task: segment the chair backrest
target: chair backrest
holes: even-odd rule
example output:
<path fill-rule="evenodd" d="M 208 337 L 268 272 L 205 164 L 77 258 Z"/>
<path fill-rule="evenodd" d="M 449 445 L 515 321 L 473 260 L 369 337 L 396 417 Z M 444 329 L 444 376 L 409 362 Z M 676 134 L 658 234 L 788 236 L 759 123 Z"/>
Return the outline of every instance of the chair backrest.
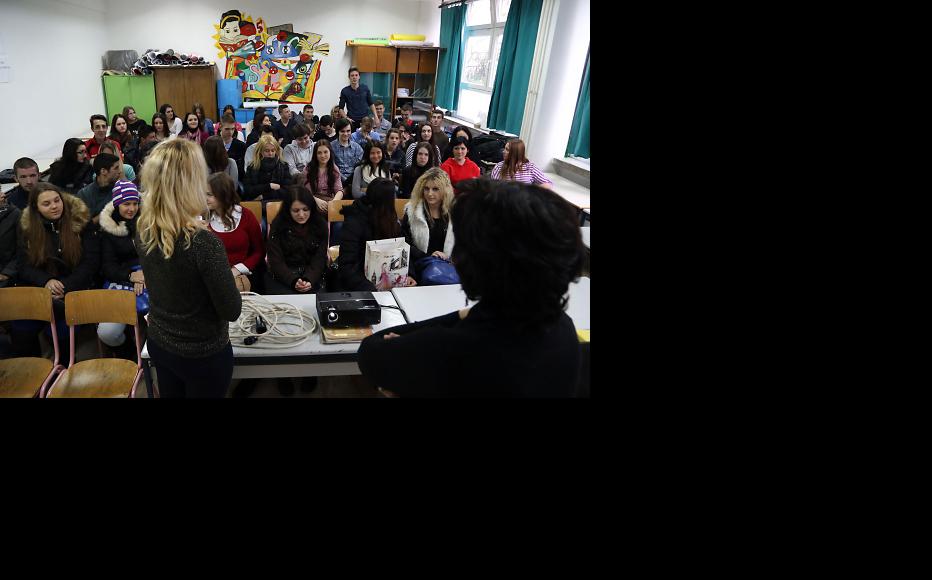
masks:
<path fill-rule="evenodd" d="M 14 287 L 0 289 L 0 321 L 17 320 L 35 320 L 52 322 L 52 304 L 51 291 L 43 287 Z"/>
<path fill-rule="evenodd" d="M 268 202 L 265 207 L 267 221 L 269 230 L 271 229 L 271 225 L 278 214 L 281 208 L 283 202 L 279 200 Z"/>
<path fill-rule="evenodd" d="M 136 326 L 137 320 L 136 295 L 131 291 L 105 289 L 95 290 L 74 291 L 65 294 L 65 317 L 69 326 L 106 322 L 121 323 Z"/>
<path fill-rule="evenodd" d="M 409 200 L 407 199 L 395 199 L 395 205 L 396 213 L 399 220 L 403 219 L 405 211 L 405 207 Z"/>
<path fill-rule="evenodd" d="M 253 214 L 256 219 L 257 223 L 262 223 L 262 202 L 258 201 L 243 201 L 239 203 L 243 207 L 250 210 Z"/>
<path fill-rule="evenodd" d="M 343 207 L 351 205 L 355 201 L 351 199 L 347 200 L 332 201 L 328 202 L 328 222 L 341 222 L 345 219 L 342 213 L 339 213 Z"/>

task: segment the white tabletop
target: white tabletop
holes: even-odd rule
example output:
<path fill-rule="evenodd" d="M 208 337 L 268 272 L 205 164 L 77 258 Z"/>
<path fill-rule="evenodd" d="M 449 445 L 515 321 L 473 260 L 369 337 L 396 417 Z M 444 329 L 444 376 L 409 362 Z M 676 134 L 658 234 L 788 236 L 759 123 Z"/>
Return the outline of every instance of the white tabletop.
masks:
<path fill-rule="evenodd" d="M 466 297 L 460 285 L 395 288 L 392 291 L 398 304 L 404 311 L 409 322 L 415 322 L 444 315 L 458 310 L 466 306 Z M 572 318 L 577 329 L 590 330 L 590 277 L 581 277 L 578 281 L 570 284 L 567 314 Z M 476 303 L 470 300 L 469 305 Z"/>
<path fill-rule="evenodd" d="M 581 227 L 582 240 L 586 248 L 590 248 L 590 227 L 586 226 L 587 227 Z"/>
<path fill-rule="evenodd" d="M 323 344 L 319 330 L 300 345 L 287 348 L 274 348 L 262 345 L 261 337 L 253 346 L 245 347 L 240 340 L 233 344 L 234 358 L 239 359 L 275 356 L 303 356 L 321 354 L 351 354 L 358 351 L 359 343 Z M 284 303 L 293 305 L 317 319 L 315 294 L 303 295 L 292 294 L 290 295 L 265 295 L 264 298 L 273 303 Z M 400 311 L 392 308 L 383 308 L 381 312 L 381 323 L 373 326 L 373 332 L 405 324 L 404 318 Z M 388 306 L 398 306 L 391 292 L 374 292 L 373 295 L 380 304 Z M 142 358 L 149 358 L 147 343 L 142 350 Z M 286 321 L 297 321 L 296 317 L 292 315 L 282 319 Z M 288 331 L 296 331 L 295 326 Z"/>

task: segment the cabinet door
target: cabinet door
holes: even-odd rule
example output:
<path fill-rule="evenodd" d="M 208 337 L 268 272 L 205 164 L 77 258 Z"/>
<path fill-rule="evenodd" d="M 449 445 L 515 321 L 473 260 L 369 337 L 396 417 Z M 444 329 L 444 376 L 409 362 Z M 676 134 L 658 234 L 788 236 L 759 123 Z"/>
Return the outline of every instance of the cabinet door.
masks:
<path fill-rule="evenodd" d="M 419 55 L 418 72 L 432 74 L 436 72 L 437 68 L 437 51 L 431 50 L 421 50 Z"/>
<path fill-rule="evenodd" d="M 355 49 L 355 61 L 354 65 L 362 72 L 376 72 L 378 65 L 378 47 L 370 46 L 357 46 Z"/>
<path fill-rule="evenodd" d="M 147 124 L 151 124 L 151 119 L 157 110 L 153 77 L 151 76 L 134 76 L 128 77 L 131 96 L 130 103 L 134 108 L 138 117 L 144 120 Z"/>
<path fill-rule="evenodd" d="M 398 56 L 398 73 L 418 73 L 418 55 L 419 51 L 415 49 L 406 49 L 399 49 Z"/>
<path fill-rule="evenodd" d="M 193 103 L 188 101 L 187 91 L 185 86 L 186 80 L 183 68 L 154 68 L 154 81 L 157 106 L 161 107 L 165 103 L 171 105 L 176 115 L 181 119 Z"/>
<path fill-rule="evenodd" d="M 124 106 L 133 104 L 130 86 L 130 77 L 126 76 L 108 76 L 102 76 L 104 91 L 106 111 L 108 124 L 115 114 L 121 113 Z"/>
<path fill-rule="evenodd" d="M 396 49 L 389 47 L 377 47 L 377 72 L 390 73 L 395 73 L 396 57 Z"/>
<path fill-rule="evenodd" d="M 215 67 L 197 67 L 184 69 L 186 81 L 187 95 L 188 100 L 185 105 L 185 112 L 191 111 L 195 102 L 199 102 L 204 108 L 205 117 L 214 120 L 218 118 L 217 111 Z"/>

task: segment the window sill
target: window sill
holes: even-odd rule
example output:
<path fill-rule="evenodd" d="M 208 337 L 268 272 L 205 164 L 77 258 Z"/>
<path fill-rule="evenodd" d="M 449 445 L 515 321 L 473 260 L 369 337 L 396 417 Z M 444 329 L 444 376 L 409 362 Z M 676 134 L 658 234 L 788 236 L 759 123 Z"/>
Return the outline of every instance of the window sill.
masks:
<path fill-rule="evenodd" d="M 554 170 L 557 174 L 578 184 L 586 188 L 590 188 L 590 164 L 588 160 L 578 159 L 567 157 L 562 158 L 553 158 L 553 164 Z"/>

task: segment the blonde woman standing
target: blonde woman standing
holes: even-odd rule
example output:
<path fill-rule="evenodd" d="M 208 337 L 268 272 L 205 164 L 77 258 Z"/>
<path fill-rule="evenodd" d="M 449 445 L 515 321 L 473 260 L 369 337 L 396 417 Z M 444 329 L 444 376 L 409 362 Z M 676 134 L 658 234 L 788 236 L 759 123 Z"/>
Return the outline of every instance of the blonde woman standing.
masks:
<path fill-rule="evenodd" d="M 243 199 L 248 200 L 260 199 L 266 201 L 277 199 L 283 199 L 285 193 L 282 188 L 292 185 L 292 179 L 288 165 L 283 160 L 282 149 L 276 138 L 272 134 L 266 133 L 259 138 L 257 145 L 257 154 L 249 165 L 243 182 L 244 190 Z"/>
<path fill-rule="evenodd" d="M 157 144 L 148 157 L 141 174 L 142 188 L 146 193 L 146 210 L 138 220 L 136 244 L 150 297 L 148 340 L 149 351 L 157 370 L 159 391 L 163 397 L 224 397 L 229 386 L 233 368 L 233 355 L 228 333 L 228 323 L 239 318 L 242 305 L 222 242 L 208 230 L 198 216 L 206 210 L 207 167 L 201 148 L 193 142 L 183 139 L 174 139 Z"/>

